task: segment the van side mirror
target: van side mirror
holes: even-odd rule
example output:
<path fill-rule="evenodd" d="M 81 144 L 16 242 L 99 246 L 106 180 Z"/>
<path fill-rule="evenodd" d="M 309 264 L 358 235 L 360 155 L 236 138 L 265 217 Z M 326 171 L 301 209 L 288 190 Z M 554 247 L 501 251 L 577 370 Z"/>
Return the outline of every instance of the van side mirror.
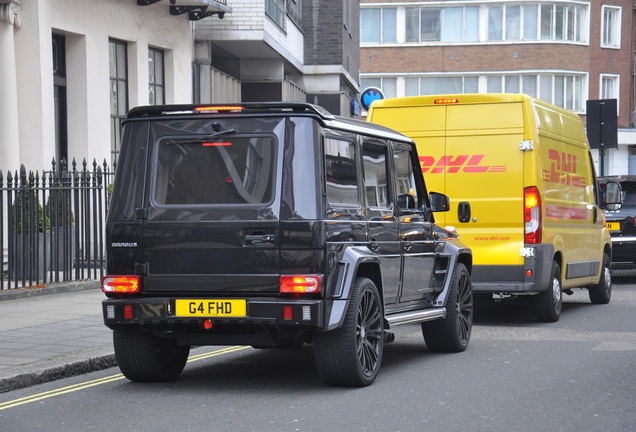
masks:
<path fill-rule="evenodd" d="M 604 207 L 610 210 L 619 210 L 622 206 L 622 192 L 620 184 L 616 182 L 610 181 L 605 185 L 605 190 L 603 194 L 603 201 Z"/>
<path fill-rule="evenodd" d="M 450 210 L 450 201 L 447 195 L 440 193 L 434 192 L 429 193 L 431 208 L 431 212 L 446 212 Z"/>

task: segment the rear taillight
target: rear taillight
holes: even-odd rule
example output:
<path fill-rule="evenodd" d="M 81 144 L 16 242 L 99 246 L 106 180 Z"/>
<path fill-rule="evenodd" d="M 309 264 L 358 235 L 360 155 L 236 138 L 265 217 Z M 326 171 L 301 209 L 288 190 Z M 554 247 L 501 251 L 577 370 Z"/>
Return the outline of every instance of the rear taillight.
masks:
<path fill-rule="evenodd" d="M 280 277 L 279 286 L 280 293 L 295 294 L 312 294 L 319 293 L 321 289 L 321 276 L 317 275 L 285 275 Z"/>
<path fill-rule="evenodd" d="M 127 275 L 121 275 L 117 276 L 103 276 L 101 285 L 103 293 L 126 294 L 135 294 L 141 292 L 141 281 L 139 276 Z"/>
<path fill-rule="evenodd" d="M 524 220 L 525 224 L 524 229 L 524 242 L 527 244 L 540 244 L 542 241 L 541 199 L 541 198 L 537 187 L 532 186 L 524 189 Z"/>

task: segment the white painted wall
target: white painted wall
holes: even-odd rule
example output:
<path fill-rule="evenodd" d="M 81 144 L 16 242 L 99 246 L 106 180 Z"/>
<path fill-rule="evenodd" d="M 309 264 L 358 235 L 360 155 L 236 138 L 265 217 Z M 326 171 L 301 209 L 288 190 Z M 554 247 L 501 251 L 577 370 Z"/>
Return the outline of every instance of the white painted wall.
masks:
<path fill-rule="evenodd" d="M 66 34 L 69 156 L 78 158 L 78 163 L 85 157 L 90 164 L 94 158 L 100 163 L 105 159 L 110 162 L 110 103 L 108 42 L 111 37 L 128 43 L 128 64 L 129 108 L 148 103 L 148 66 L 147 51 L 149 46 L 165 50 L 166 103 L 192 103 L 192 24 L 186 15 L 174 16 L 169 15 L 169 2 L 165 1 L 149 6 L 138 7 L 135 0 L 28 0 L 21 2 L 22 27 L 15 31 L 15 67 L 17 71 L 19 142 L 15 149 L 19 154 L 19 162 L 31 169 L 48 169 L 55 154 L 53 82 L 51 45 L 53 32 Z"/>

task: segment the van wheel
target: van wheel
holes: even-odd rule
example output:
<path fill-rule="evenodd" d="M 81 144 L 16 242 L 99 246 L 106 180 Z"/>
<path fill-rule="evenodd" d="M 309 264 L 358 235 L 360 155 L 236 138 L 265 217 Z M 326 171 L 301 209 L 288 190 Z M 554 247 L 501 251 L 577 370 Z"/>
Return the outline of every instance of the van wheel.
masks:
<path fill-rule="evenodd" d="M 459 262 L 454 271 L 447 303 L 447 313 L 445 318 L 427 322 L 421 324 L 422 332 L 427 347 L 434 352 L 462 352 L 467 348 L 471 335 L 473 320 L 473 296 L 470 275 L 466 267 Z"/>
<path fill-rule="evenodd" d="M 323 332 L 319 332 L 314 335 L 314 359 L 319 374 L 325 383 L 331 385 L 361 387 L 372 384 L 378 373 L 383 355 L 383 313 L 379 293 L 374 283 L 369 279 L 360 277 L 355 280 L 343 325 L 339 329 Z"/>
<path fill-rule="evenodd" d="M 608 254 L 604 252 L 603 259 L 603 265 L 600 279 L 598 284 L 592 287 L 588 288 L 588 292 L 590 299 L 593 304 L 606 304 L 610 302 L 611 296 L 611 282 L 610 259 Z"/>
<path fill-rule="evenodd" d="M 547 291 L 542 292 L 535 296 L 535 313 L 538 320 L 542 322 L 555 322 L 559 320 L 562 307 L 561 269 L 557 262 L 553 262 L 549 286 Z"/>
<path fill-rule="evenodd" d="M 113 330 L 115 357 L 122 373 L 128 380 L 139 382 L 162 382 L 175 380 L 182 372 L 188 359 L 190 346 L 180 346 L 172 339 L 162 338 L 137 328 Z"/>

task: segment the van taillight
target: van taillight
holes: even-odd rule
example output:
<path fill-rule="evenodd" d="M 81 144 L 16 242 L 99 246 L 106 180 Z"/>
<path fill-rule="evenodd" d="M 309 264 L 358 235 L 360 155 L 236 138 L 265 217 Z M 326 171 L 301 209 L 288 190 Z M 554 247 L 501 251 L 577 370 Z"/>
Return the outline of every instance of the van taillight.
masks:
<path fill-rule="evenodd" d="M 524 220 L 525 224 L 524 231 L 524 242 L 527 244 L 540 244 L 542 241 L 541 198 L 537 187 L 532 186 L 524 189 Z"/>
<path fill-rule="evenodd" d="M 101 285 L 103 293 L 126 294 L 135 294 L 141 292 L 141 282 L 139 276 L 129 275 L 123 275 L 119 276 L 103 276 Z"/>

